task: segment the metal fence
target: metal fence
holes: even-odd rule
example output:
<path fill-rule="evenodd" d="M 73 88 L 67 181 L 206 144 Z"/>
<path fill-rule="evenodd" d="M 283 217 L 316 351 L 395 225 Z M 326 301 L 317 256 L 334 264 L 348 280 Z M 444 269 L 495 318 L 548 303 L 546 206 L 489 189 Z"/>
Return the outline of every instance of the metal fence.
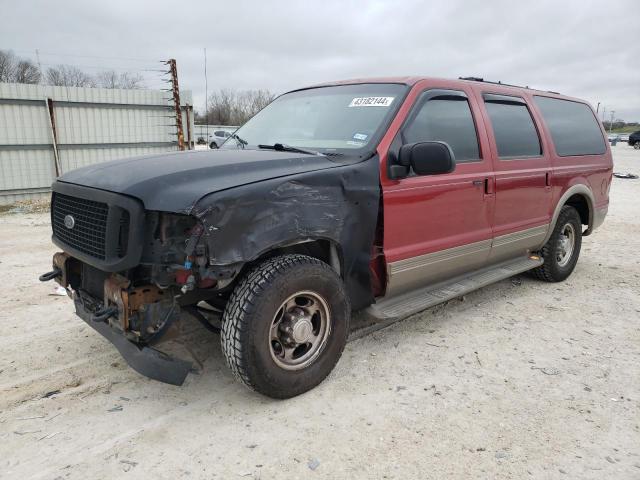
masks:
<path fill-rule="evenodd" d="M 177 150 L 176 119 L 171 98 L 163 91 L 141 90 L 118 90 L 0 83 L 0 205 L 47 196 L 52 182 L 57 176 L 75 168 L 119 158 Z M 181 94 L 181 112 L 188 148 L 193 146 L 193 122 L 191 92 L 184 90 Z"/>

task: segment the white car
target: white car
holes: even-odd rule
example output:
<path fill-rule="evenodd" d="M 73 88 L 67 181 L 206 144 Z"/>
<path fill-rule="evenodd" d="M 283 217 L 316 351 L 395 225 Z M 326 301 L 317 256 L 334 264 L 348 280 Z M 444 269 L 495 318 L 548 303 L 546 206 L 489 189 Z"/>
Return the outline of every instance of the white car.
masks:
<path fill-rule="evenodd" d="M 223 130 L 217 130 L 209 135 L 209 145 L 211 149 L 216 149 L 220 147 L 225 140 L 232 135 L 232 132 L 227 131 Z"/>

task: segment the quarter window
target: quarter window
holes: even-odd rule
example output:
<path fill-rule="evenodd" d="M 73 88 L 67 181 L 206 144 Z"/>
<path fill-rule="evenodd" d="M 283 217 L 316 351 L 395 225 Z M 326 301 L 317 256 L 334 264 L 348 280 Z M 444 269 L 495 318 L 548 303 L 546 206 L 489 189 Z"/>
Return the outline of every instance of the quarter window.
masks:
<path fill-rule="evenodd" d="M 504 158 L 523 158 L 540 156 L 542 152 L 538 133 L 530 113 L 524 101 L 519 98 L 500 95 L 484 95 L 485 105 L 490 118 L 493 129 L 499 157 Z"/>
<path fill-rule="evenodd" d="M 472 162 L 480 159 L 476 129 L 467 99 L 463 97 L 436 97 L 425 102 L 420 108 L 403 132 L 404 143 L 410 143 L 432 141 L 439 141 L 446 142 L 451 148 L 454 154 L 456 163 Z"/>
<path fill-rule="evenodd" d="M 606 147 L 601 129 L 591 109 L 584 103 L 539 96 L 535 96 L 534 100 L 541 112 L 544 120 L 551 133 L 556 152 L 560 156 L 604 154 Z"/>

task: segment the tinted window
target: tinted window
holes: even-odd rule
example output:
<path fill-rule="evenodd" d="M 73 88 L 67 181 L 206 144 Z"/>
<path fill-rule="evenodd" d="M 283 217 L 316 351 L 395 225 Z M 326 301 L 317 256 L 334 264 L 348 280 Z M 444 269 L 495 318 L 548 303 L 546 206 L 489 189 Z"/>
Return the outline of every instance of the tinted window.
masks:
<path fill-rule="evenodd" d="M 217 131 L 214 132 L 214 133 L 216 136 L 223 137 L 227 136 L 225 131 L 219 130 Z"/>
<path fill-rule="evenodd" d="M 405 143 L 409 143 L 429 141 L 442 141 L 448 143 L 454 153 L 456 162 L 461 163 L 480 159 L 476 130 L 469 105 L 464 97 L 452 99 L 442 99 L 436 98 L 425 102 L 403 133 Z"/>
<path fill-rule="evenodd" d="M 485 97 L 485 104 L 492 124 L 499 157 L 528 157 L 541 155 L 541 147 L 537 131 L 528 108 L 522 103 L 514 103 L 523 100 L 517 99 L 513 102 L 508 101 L 508 97 L 490 95 Z M 493 100 L 489 98 L 499 98 L 507 100 Z"/>
<path fill-rule="evenodd" d="M 535 101 L 542 113 L 543 118 L 550 131 L 557 154 L 561 156 L 598 154 L 604 154 L 606 148 L 600 127 L 591 110 L 587 105 L 576 102 L 545 97 L 536 96 Z"/>

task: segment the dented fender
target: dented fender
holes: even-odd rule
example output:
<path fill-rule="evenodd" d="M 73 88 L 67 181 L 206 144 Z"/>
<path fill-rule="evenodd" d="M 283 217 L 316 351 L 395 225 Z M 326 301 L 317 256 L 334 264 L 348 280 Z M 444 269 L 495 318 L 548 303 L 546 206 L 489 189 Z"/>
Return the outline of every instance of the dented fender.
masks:
<path fill-rule="evenodd" d="M 380 194 L 378 156 L 356 163 L 349 163 L 329 169 L 301 173 L 240 186 L 206 195 L 196 202 L 189 213 L 200 220 L 204 226 L 203 241 L 207 244 L 211 266 L 221 267 L 249 262 L 276 248 L 306 241 L 321 239 L 330 241 L 338 246 L 342 255 L 342 275 L 354 310 L 361 309 L 373 302 L 369 265 L 378 214 Z"/>

